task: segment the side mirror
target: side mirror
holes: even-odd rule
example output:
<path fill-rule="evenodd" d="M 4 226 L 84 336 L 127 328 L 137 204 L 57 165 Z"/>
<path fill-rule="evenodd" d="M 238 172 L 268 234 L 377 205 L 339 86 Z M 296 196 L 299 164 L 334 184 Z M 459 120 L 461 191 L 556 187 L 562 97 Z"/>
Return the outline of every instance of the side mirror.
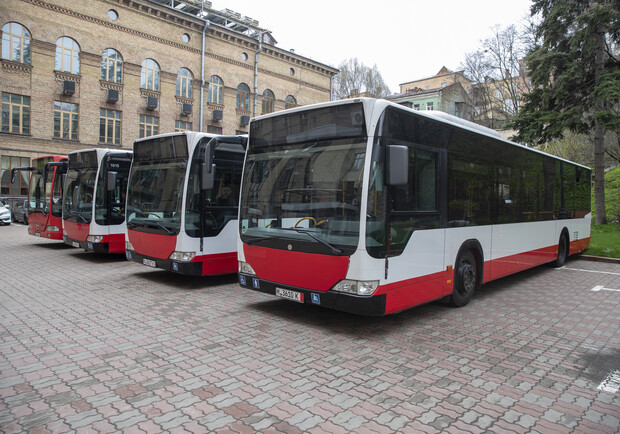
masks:
<path fill-rule="evenodd" d="M 402 185 L 406 185 L 408 182 L 408 147 L 400 145 L 388 145 L 386 151 L 386 183 L 393 186 Z"/>
<path fill-rule="evenodd" d="M 209 190 L 214 188 L 215 182 L 215 174 L 216 164 L 211 164 L 209 165 L 205 162 L 201 164 L 201 190 Z"/>
<path fill-rule="evenodd" d="M 117 176 L 118 172 L 109 171 L 107 174 L 107 191 L 114 191 L 116 186 Z"/>

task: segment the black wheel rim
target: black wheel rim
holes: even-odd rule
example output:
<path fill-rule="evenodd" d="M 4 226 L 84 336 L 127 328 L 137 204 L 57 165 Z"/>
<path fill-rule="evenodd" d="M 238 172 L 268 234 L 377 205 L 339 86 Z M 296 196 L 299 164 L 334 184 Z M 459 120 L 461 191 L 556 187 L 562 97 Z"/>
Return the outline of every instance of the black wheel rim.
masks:
<path fill-rule="evenodd" d="M 476 284 L 476 271 L 474 265 L 467 261 L 462 261 L 459 268 L 461 280 L 461 284 L 458 292 L 462 295 L 467 295 L 473 292 L 475 288 Z"/>

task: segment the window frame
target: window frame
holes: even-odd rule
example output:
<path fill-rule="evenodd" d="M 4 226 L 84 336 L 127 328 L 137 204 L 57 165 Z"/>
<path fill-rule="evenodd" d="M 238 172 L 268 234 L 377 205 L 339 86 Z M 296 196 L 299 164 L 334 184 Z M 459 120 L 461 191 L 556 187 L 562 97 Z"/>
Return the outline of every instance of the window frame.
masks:
<path fill-rule="evenodd" d="M 99 143 L 118 145 L 121 145 L 122 127 L 122 111 L 104 108 L 100 108 L 100 122 Z M 111 128 L 112 130 L 112 135 L 108 134 Z M 102 127 L 104 132 L 103 137 L 101 133 Z M 114 117 L 109 115 L 114 112 Z M 110 141 L 110 136 L 112 136 L 112 140 Z"/>
<path fill-rule="evenodd" d="M 247 84 L 242 82 L 237 86 L 236 107 L 238 109 L 246 110 L 250 110 L 251 104 L 250 106 L 250 101 L 251 89 Z M 246 88 L 242 88 L 243 85 Z"/>
<path fill-rule="evenodd" d="M 29 65 L 31 64 L 31 45 L 32 37 L 30 31 L 22 24 L 14 21 L 10 21 L 5 24 L 2 29 L 2 59 L 13 61 Z M 14 33 L 13 25 L 18 26 L 22 34 Z M 20 46 L 17 50 L 13 47 L 14 43 Z M 14 55 L 17 53 L 17 60 Z"/>
<path fill-rule="evenodd" d="M 56 41 L 55 64 L 55 71 L 66 72 L 77 75 L 80 74 L 80 47 L 76 40 L 67 36 L 62 36 Z M 65 65 L 68 60 L 69 66 Z"/>
<path fill-rule="evenodd" d="M 121 54 L 116 50 L 112 48 L 107 48 L 102 52 L 101 59 L 101 80 L 122 84 L 123 68 L 123 59 Z M 110 70 L 113 74 L 113 78 L 111 81 L 109 77 L 110 73 Z M 110 51 L 114 53 L 117 57 L 110 56 Z"/>
<path fill-rule="evenodd" d="M 30 135 L 30 96 L 2 92 L 2 119 L 0 129 L 3 133 L 8 133 L 24 135 Z M 18 131 L 14 131 L 15 110 L 18 109 L 17 117 L 19 121 Z M 19 102 L 13 101 L 15 97 L 20 98 Z M 5 131 L 5 119 L 8 121 Z M 27 99 L 27 103 L 24 103 L 25 99 Z M 5 116 L 5 111 L 7 114 L 6 119 Z M 6 96 L 7 101 L 4 100 Z"/>
<path fill-rule="evenodd" d="M 54 101 L 54 112 L 53 121 L 54 119 L 53 137 L 59 139 L 77 141 L 79 140 L 79 104 L 59 101 Z M 66 125 L 68 121 L 68 127 Z"/>
<path fill-rule="evenodd" d="M 193 75 L 189 69 L 181 66 L 177 72 L 176 96 L 186 98 L 192 98 L 193 93 L 192 84 L 193 79 Z"/>
<path fill-rule="evenodd" d="M 224 83 L 220 76 L 213 75 L 209 78 L 208 97 L 208 103 L 215 104 L 223 105 L 223 97 Z"/>
<path fill-rule="evenodd" d="M 154 59 L 150 58 L 145 58 L 141 64 L 140 86 L 143 89 L 158 91 L 160 90 L 160 74 L 161 70 L 159 65 Z M 149 86 L 149 77 L 151 79 L 151 83 Z"/>
<path fill-rule="evenodd" d="M 262 114 L 274 113 L 275 109 L 275 94 L 269 89 L 265 89 L 262 94 L 262 103 L 261 101 Z"/>
<path fill-rule="evenodd" d="M 159 133 L 159 118 L 155 116 L 145 115 L 141 114 L 139 120 L 139 138 L 149 137 L 150 136 L 155 135 Z"/>

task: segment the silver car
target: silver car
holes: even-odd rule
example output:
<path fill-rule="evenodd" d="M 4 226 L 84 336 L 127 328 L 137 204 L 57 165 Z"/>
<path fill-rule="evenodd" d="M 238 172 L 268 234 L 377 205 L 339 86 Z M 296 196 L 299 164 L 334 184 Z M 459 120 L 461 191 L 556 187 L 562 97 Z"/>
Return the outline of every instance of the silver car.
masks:
<path fill-rule="evenodd" d="M 5 206 L 4 202 L 0 201 L 0 225 L 9 225 L 11 222 L 11 214 L 8 203 Z"/>

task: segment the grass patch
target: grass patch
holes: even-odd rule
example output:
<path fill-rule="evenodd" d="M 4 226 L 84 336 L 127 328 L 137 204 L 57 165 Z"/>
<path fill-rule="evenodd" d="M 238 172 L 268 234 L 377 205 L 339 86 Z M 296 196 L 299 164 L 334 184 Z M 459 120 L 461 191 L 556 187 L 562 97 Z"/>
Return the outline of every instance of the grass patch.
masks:
<path fill-rule="evenodd" d="M 591 228 L 591 239 L 589 247 L 585 250 L 584 254 L 589 255 L 616 258 L 620 258 L 620 223 L 609 223 L 605 225 L 597 225 L 593 224 Z"/>

